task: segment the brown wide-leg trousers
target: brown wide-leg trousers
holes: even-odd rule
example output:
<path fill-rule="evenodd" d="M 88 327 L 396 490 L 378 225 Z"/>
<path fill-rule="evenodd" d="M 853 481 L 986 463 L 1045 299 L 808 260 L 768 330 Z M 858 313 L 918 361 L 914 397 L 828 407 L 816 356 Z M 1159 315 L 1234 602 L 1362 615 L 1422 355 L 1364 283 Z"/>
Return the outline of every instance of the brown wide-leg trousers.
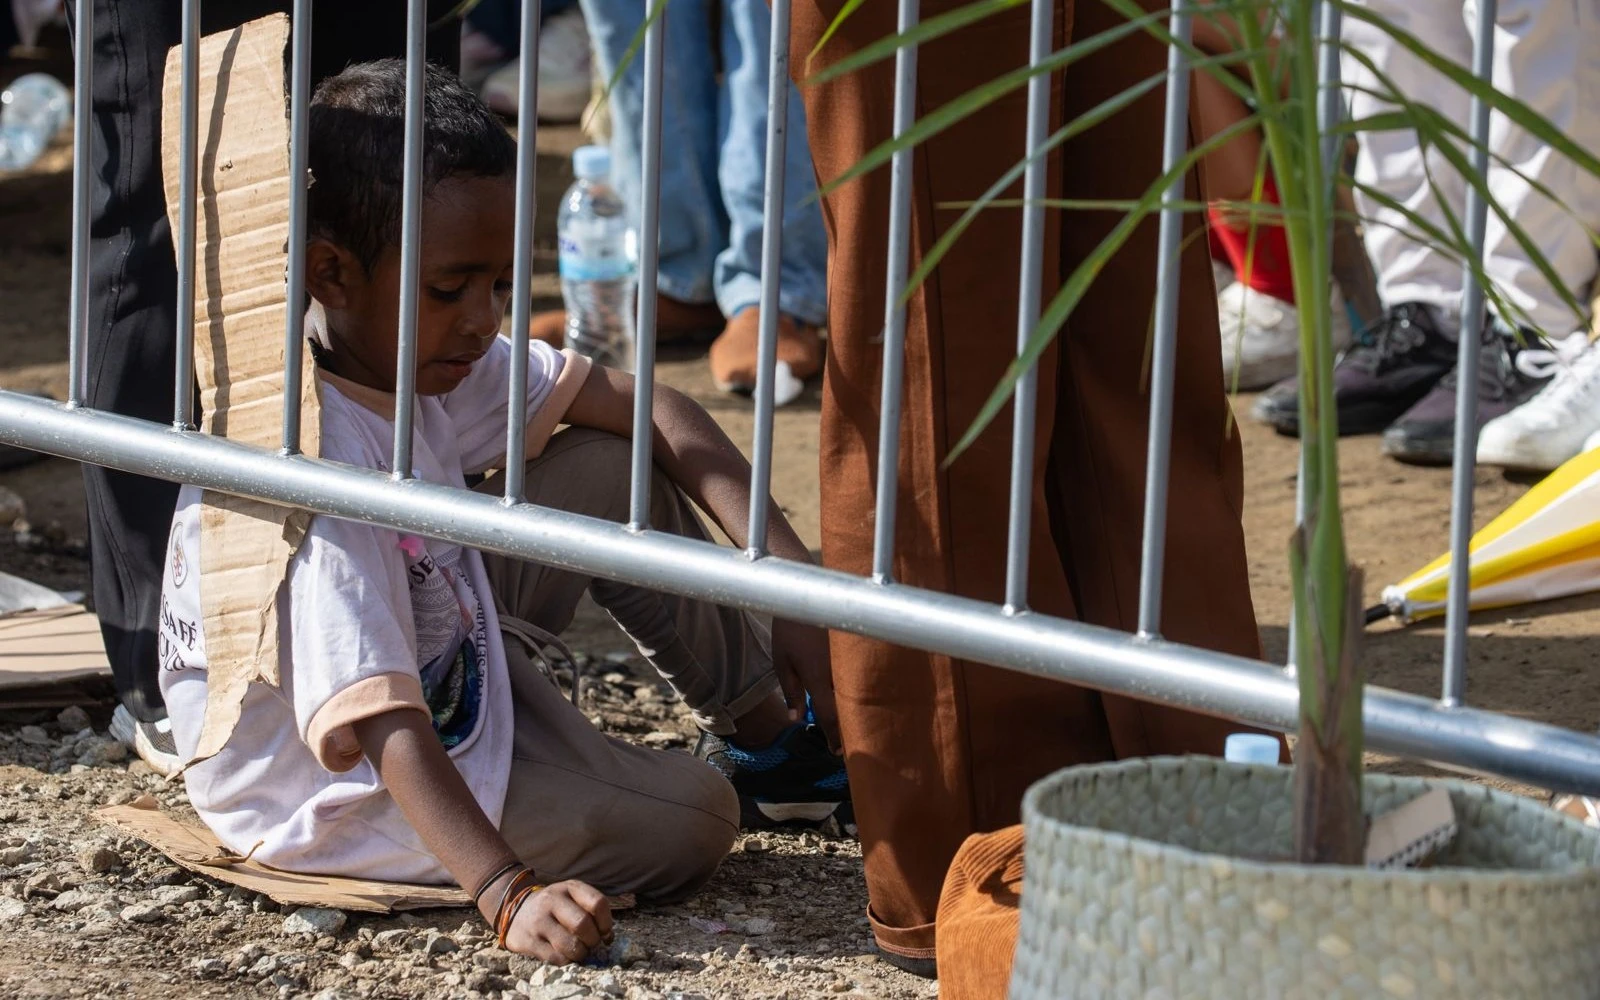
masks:
<path fill-rule="evenodd" d="M 952 855 L 968 834 L 1014 824 L 1025 787 L 1062 765 L 1160 753 L 1221 752 L 1226 722 L 839 633 L 833 639 L 834 673 L 877 939 L 887 951 L 931 958 L 939 890 Z M 1103 270 L 1040 365 L 1030 596 L 1036 610 L 1127 630 L 1135 627 L 1148 408 L 1146 355 L 1154 299 L 1156 224 L 1152 219 Z M 894 576 L 906 583 L 998 602 L 1003 594 L 1011 419 L 1009 407 L 949 470 L 939 466 L 1014 357 L 1021 219 L 1015 208 L 986 210 L 909 304 Z M 1240 654 L 1258 653 L 1241 526 L 1242 476 L 1239 441 L 1230 434 L 1221 373 L 1215 295 L 1203 238 L 1190 243 L 1183 264 L 1163 632 L 1173 639 Z M 830 336 L 821 439 L 823 551 L 827 565 L 859 574 L 871 571 L 890 176 L 880 169 L 824 199 L 830 242 Z M 1025 92 L 1020 89 L 918 147 L 913 165 L 912 265 L 960 214 L 940 203 L 973 199 L 1024 155 Z M 1051 162 L 1050 193 L 1077 199 L 1136 199 L 1159 174 L 1163 94 L 1158 90 L 1065 146 Z M 886 61 L 824 85 L 802 86 L 817 174 L 826 183 L 891 134 L 893 61 Z M 1028 9 L 1019 6 L 921 49 L 917 116 L 1027 62 Z M 1054 81 L 1053 128 L 1164 68 L 1165 48 L 1139 34 L 1074 65 Z M 1045 301 L 1118 220 L 1113 212 L 1051 212 L 1047 226 Z M 862 4 L 810 67 L 815 71 L 894 31 L 894 3 Z M 796 0 L 791 61 L 803 83 L 808 55 L 845 0 Z M 1056 48 L 1121 22 L 1097 0 L 1057 0 Z M 922 0 L 925 20 L 965 0 Z"/>

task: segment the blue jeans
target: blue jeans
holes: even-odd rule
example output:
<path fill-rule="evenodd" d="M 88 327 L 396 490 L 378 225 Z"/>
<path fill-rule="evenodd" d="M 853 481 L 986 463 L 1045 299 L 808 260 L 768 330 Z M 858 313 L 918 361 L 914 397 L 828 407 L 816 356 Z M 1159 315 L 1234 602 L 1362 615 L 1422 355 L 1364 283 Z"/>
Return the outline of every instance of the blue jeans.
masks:
<path fill-rule="evenodd" d="M 766 0 L 670 0 L 666 8 L 661 181 L 659 290 L 670 298 L 691 303 L 715 302 L 728 318 L 758 303 L 771 19 Z M 820 325 L 826 321 L 826 242 L 799 95 L 791 82 L 786 135 L 780 310 L 805 324 Z M 636 56 L 612 93 L 613 179 L 633 212 L 638 213 L 642 173 L 643 52 Z M 646 16 L 649 0 L 580 0 L 603 75 L 609 80 Z M 712 30 L 713 4 L 720 15 L 719 38 Z M 720 86 L 715 72 L 720 60 L 723 71 Z"/>

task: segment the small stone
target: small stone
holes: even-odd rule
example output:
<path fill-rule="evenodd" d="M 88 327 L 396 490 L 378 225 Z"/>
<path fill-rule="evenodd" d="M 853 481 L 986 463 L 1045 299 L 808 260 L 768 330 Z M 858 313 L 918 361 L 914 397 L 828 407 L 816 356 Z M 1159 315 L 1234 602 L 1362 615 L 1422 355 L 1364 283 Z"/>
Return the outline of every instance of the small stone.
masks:
<path fill-rule="evenodd" d="M 24 863 L 31 858 L 33 851 L 32 844 L 25 842 L 16 846 L 0 849 L 0 866 L 10 867 Z"/>
<path fill-rule="evenodd" d="M 604 654 L 603 659 L 606 664 L 615 666 L 628 664 L 633 657 L 633 653 L 629 651 L 612 651 Z"/>
<path fill-rule="evenodd" d="M 643 745 L 653 747 L 671 747 L 687 742 L 684 737 L 676 733 L 661 731 L 657 731 L 646 734 L 639 740 Z"/>
<path fill-rule="evenodd" d="M 447 973 L 442 977 L 444 982 L 450 986 L 461 986 L 464 981 L 464 977 L 460 973 L 452 971 Z"/>
<path fill-rule="evenodd" d="M 828 984 L 827 988 L 830 993 L 844 993 L 852 990 L 852 985 L 849 981 L 841 979 L 837 979 Z"/>
<path fill-rule="evenodd" d="M 153 892 L 153 898 L 162 905 L 181 905 L 200 900 L 202 896 L 202 891 L 197 885 L 188 885 L 160 887 Z"/>
<path fill-rule="evenodd" d="M 650 958 L 649 950 L 628 935 L 618 935 L 610 949 L 613 960 L 617 965 L 624 967 L 648 962 Z"/>
<path fill-rule="evenodd" d="M 429 931 L 421 949 L 425 955 L 431 956 L 451 953 L 459 950 L 459 946 L 455 940 L 447 935 L 436 931 Z"/>
<path fill-rule="evenodd" d="M 51 908 L 59 912 L 74 913 L 104 899 L 103 894 L 91 892 L 75 888 L 63 892 L 52 901 Z"/>
<path fill-rule="evenodd" d="M 18 738 L 25 744 L 35 746 L 49 746 L 54 742 L 42 727 L 34 725 L 24 725 L 18 732 Z"/>
<path fill-rule="evenodd" d="M 744 934 L 754 936 L 761 936 L 771 933 L 776 927 L 776 922 L 769 918 L 757 916 L 744 921 L 741 929 Z"/>
<path fill-rule="evenodd" d="M 600 977 L 595 988 L 603 995 L 611 997 L 623 997 L 626 991 L 616 975 L 608 973 Z"/>
<path fill-rule="evenodd" d="M 87 712 L 79 706 L 73 705 L 64 709 L 58 714 L 57 721 L 58 725 L 63 731 L 76 733 L 90 726 L 91 722 Z M 0 513 L 0 521 L 4 520 L 2 511 Z"/>
<path fill-rule="evenodd" d="M 377 932 L 372 937 L 373 946 L 381 949 L 398 950 L 405 947 L 413 935 L 411 930 L 404 928 L 394 928 Z"/>
<path fill-rule="evenodd" d="M 497 948 L 490 948 L 478 952 L 472 956 L 473 964 L 479 968 L 497 975 L 504 975 L 509 974 L 511 953 Z"/>
<path fill-rule="evenodd" d="M 79 856 L 80 863 L 86 872 L 97 874 L 120 868 L 124 865 L 124 860 L 120 854 L 105 845 L 98 845 L 82 852 Z"/>
<path fill-rule="evenodd" d="M 5 487 L 0 487 L 0 525 L 11 525 L 15 522 L 26 519 L 26 505 L 22 498 L 14 491 Z"/>
<path fill-rule="evenodd" d="M 574 982 L 550 983 L 543 987 L 535 987 L 530 995 L 535 1000 L 568 1000 L 572 998 L 590 995 L 589 989 Z"/>
<path fill-rule="evenodd" d="M 8 921 L 20 918 L 27 913 L 27 908 L 23 902 L 14 898 L 0 896 L 0 921 Z"/>
<path fill-rule="evenodd" d="M 311 1000 L 348 1000 L 349 994 L 340 991 L 334 988 L 330 987 L 319 992 L 312 997 Z"/>
<path fill-rule="evenodd" d="M 463 979 L 463 984 L 466 989 L 481 993 L 493 987 L 499 978 L 486 971 L 480 969 L 466 973 Z"/>
<path fill-rule="evenodd" d="M 751 836 L 744 839 L 742 844 L 742 848 L 745 853 L 765 853 L 770 850 L 770 847 L 763 837 L 757 836 Z"/>
<path fill-rule="evenodd" d="M 773 895 L 775 890 L 771 884 L 762 882 L 751 883 L 751 888 L 755 891 L 757 895 L 764 897 L 769 897 Z"/>
<path fill-rule="evenodd" d="M 144 924 L 153 923 L 163 920 L 164 915 L 159 904 L 152 902 L 143 902 L 130 905 L 120 911 L 120 918 L 123 922 Z"/>
<path fill-rule="evenodd" d="M 52 872 L 44 871 L 35 874 L 24 883 L 23 894 L 23 899 L 40 898 L 52 898 L 60 893 L 63 887 L 59 877 Z"/>
<path fill-rule="evenodd" d="M 287 934 L 309 934 L 320 937 L 336 935 L 346 924 L 348 917 L 342 910 L 317 907 L 302 907 L 293 911 L 283 922 L 283 932 Z"/>
<path fill-rule="evenodd" d="M 216 979 L 228 974 L 228 964 L 220 958 L 214 957 L 203 957 L 195 960 L 192 964 L 197 976 L 203 979 Z"/>

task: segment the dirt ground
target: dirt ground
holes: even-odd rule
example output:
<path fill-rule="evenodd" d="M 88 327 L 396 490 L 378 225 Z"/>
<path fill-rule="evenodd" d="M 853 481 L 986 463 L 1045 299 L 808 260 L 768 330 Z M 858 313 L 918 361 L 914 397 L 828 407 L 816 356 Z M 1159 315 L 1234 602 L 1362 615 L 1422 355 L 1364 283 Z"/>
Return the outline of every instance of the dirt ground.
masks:
<path fill-rule="evenodd" d="M 627 939 L 607 965 L 558 973 L 490 949 L 480 922 L 466 911 L 432 911 L 385 920 L 355 914 L 332 935 L 295 935 L 272 903 L 184 874 L 147 847 L 93 822 L 92 809 L 149 793 L 179 812 L 188 808 L 181 787 L 164 784 L 103 739 L 109 702 L 76 711 L 0 711 L 0 997 L 377 996 L 381 997 L 805 997 L 835 994 L 911 999 L 936 994 L 934 987 L 894 971 L 874 958 L 865 919 L 859 846 L 847 837 L 773 833 L 745 839 L 704 894 L 688 905 L 631 912 L 619 924 Z M 0 180 L 0 388 L 65 392 L 70 152 L 57 147 L 34 172 Z M 1600 628 L 1600 598 L 1587 597 L 1479 617 L 1474 625 L 1468 700 L 1514 714 L 1590 730 L 1600 723 L 1600 686 L 1585 681 L 1592 638 Z M 1403 468 L 1379 457 L 1376 439 L 1348 441 L 1342 455 L 1346 519 L 1352 556 L 1366 568 L 1372 593 L 1430 560 L 1446 546 L 1449 471 Z M 88 590 L 81 481 L 75 464 L 52 460 L 0 476 L 27 505 L 27 523 L 0 533 L 0 568 L 67 590 Z M 1294 445 L 1245 419 L 1240 428 L 1247 454 L 1247 533 L 1258 614 L 1269 655 L 1282 658 L 1288 610 L 1286 548 L 1294 507 Z M 659 746 L 686 746 L 690 727 L 603 618 L 589 613 L 570 637 L 595 662 L 584 707 L 600 726 Z M 774 493 L 810 544 L 817 540 L 817 397 L 815 387 L 778 417 Z M 1441 639 L 1437 626 L 1403 628 L 1374 627 L 1366 653 L 1373 682 L 1422 694 L 1437 693 Z M 693 352 L 665 356 L 660 376 L 698 397 L 740 443 L 748 446 L 751 424 L 748 402 L 717 395 Z M 540 136 L 540 201 L 549 206 L 566 182 L 565 156 L 578 139 L 572 131 L 548 130 Z M 1493 473 L 1478 473 L 1479 523 L 1501 510 L 1527 487 Z M 555 305 L 553 212 L 544 211 L 539 229 L 539 307 Z"/>

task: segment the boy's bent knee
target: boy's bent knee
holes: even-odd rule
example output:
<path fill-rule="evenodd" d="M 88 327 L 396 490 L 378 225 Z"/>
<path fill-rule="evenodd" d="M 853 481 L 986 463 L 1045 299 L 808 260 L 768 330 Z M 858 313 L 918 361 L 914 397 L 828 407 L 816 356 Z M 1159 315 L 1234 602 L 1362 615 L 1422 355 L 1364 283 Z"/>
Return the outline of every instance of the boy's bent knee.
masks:
<path fill-rule="evenodd" d="M 670 830 L 641 830 L 641 848 L 657 855 L 660 860 L 658 884 L 647 887 L 642 894 L 658 900 L 681 899 L 697 891 L 710 879 L 732 848 L 739 832 L 739 807 L 736 793 L 724 777 L 708 765 L 692 757 L 674 754 L 673 764 L 680 764 L 683 774 L 673 795 L 680 807 Z"/>

